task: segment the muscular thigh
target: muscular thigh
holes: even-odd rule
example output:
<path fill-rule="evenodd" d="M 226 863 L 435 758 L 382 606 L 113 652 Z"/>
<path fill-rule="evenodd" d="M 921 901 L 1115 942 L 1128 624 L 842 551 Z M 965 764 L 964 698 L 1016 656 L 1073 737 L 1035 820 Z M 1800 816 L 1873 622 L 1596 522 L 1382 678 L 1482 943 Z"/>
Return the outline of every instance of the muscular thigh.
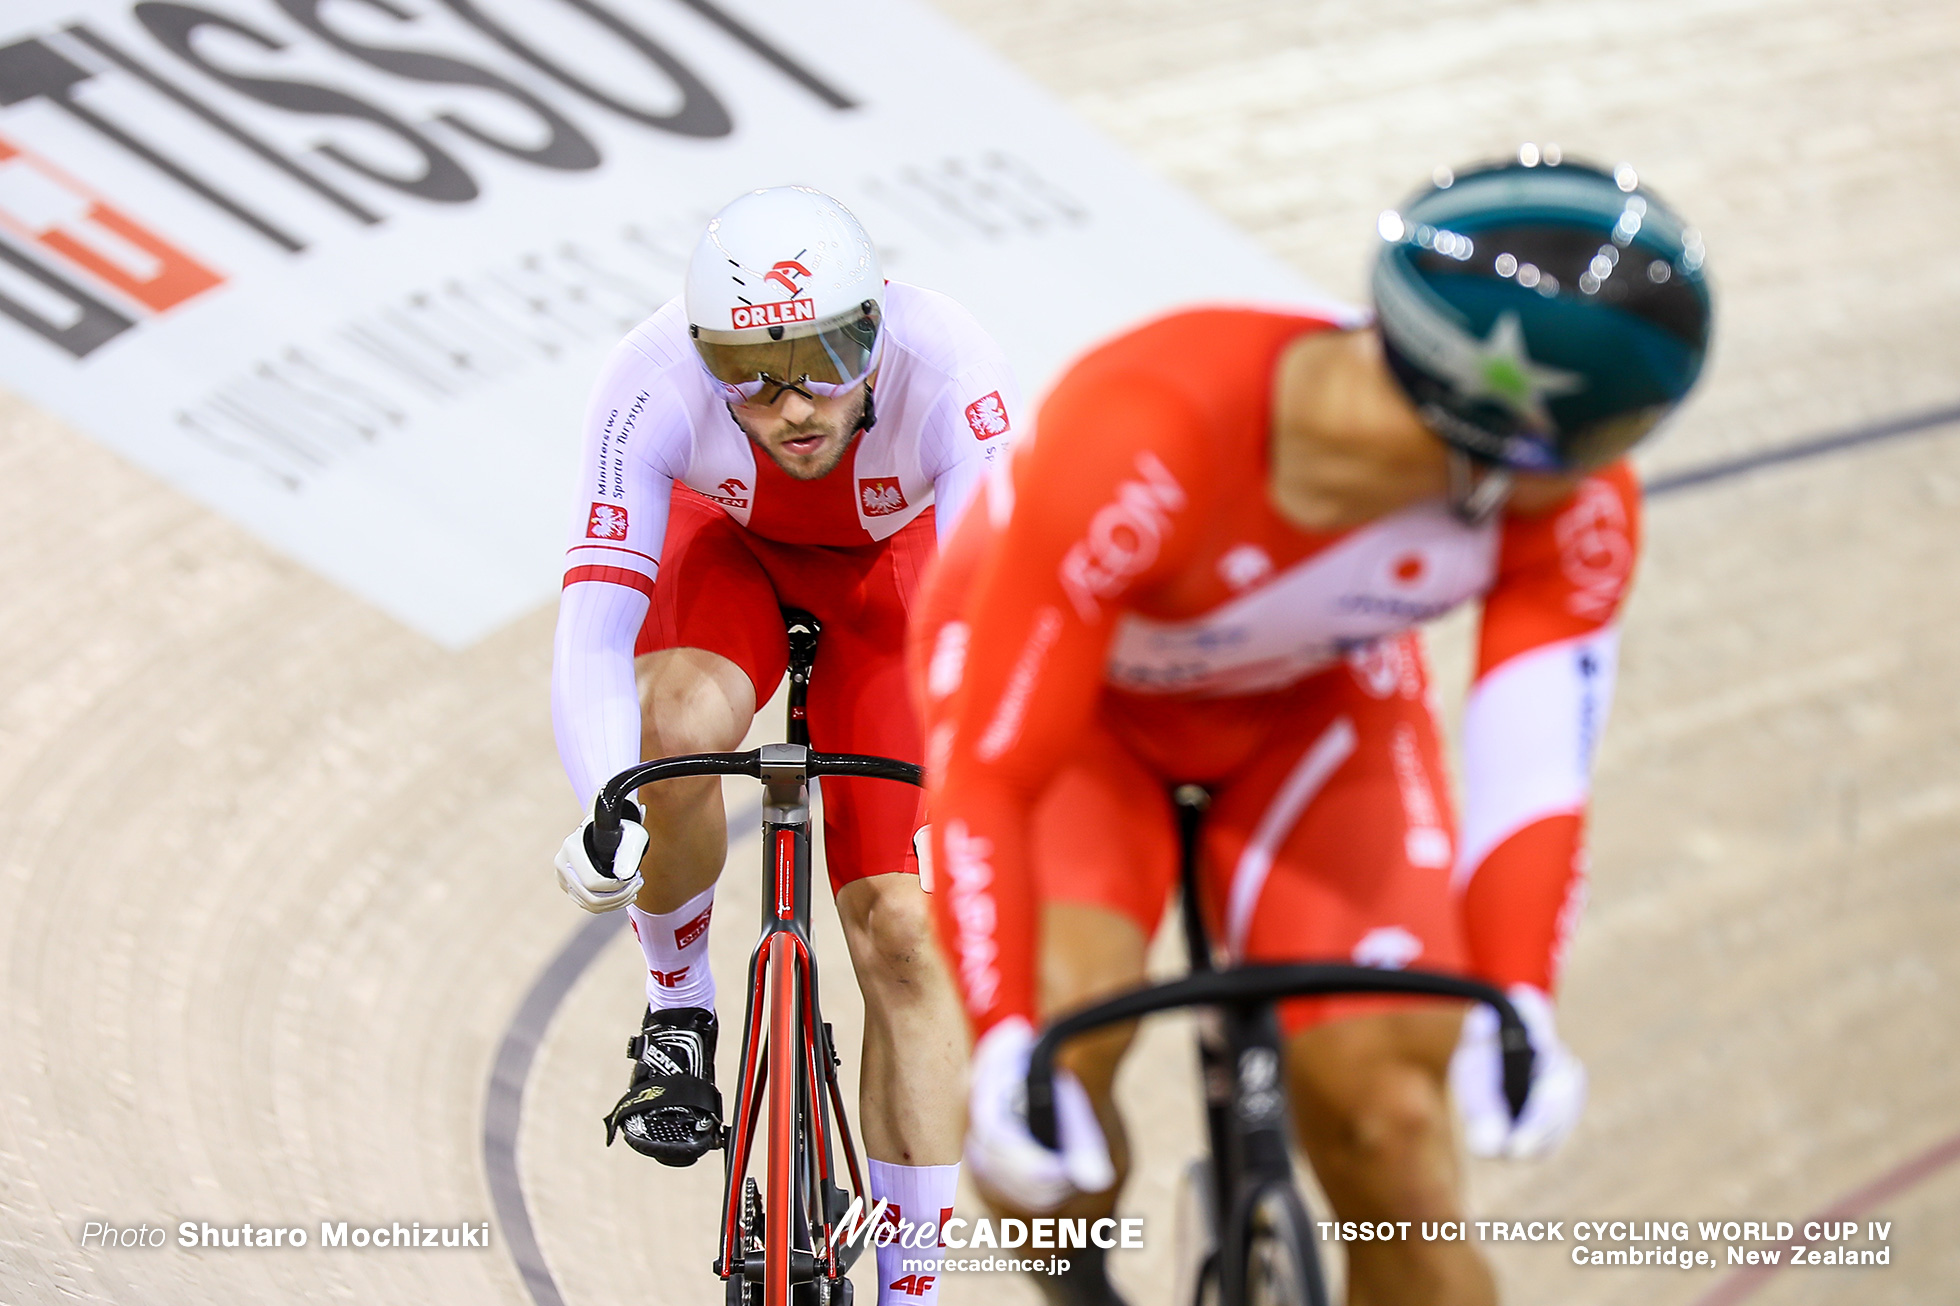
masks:
<path fill-rule="evenodd" d="M 1303 682 L 1283 707 L 1264 749 L 1217 793 L 1207 836 L 1213 911 L 1235 956 L 1261 961 L 1340 960 L 1390 968 L 1462 969 L 1466 955 L 1450 886 L 1454 825 L 1419 646 L 1412 636 L 1380 645 L 1367 655 Z M 1340 1016 L 1423 1009 L 1403 999 L 1353 998 L 1292 1002 L 1282 1008 L 1282 1024 L 1290 1034 Z"/>
<path fill-rule="evenodd" d="M 701 650 L 735 666 L 749 682 L 753 704 L 765 703 L 773 695 L 787 665 L 787 644 L 776 588 L 750 546 L 747 533 L 712 502 L 678 484 L 673 489 L 661 565 L 649 609 L 635 644 L 642 676 L 642 701 L 651 709 L 661 705 L 648 694 L 662 691 L 685 698 L 692 690 L 689 660 L 648 656 L 672 651 Z M 666 678 L 650 674 L 670 670 Z"/>

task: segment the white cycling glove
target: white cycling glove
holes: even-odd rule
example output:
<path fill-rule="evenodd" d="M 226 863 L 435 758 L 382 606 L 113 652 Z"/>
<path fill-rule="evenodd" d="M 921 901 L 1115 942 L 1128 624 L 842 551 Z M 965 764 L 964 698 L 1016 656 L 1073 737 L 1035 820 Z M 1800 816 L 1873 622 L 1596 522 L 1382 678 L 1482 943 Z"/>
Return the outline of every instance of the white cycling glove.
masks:
<path fill-rule="evenodd" d="M 1116 1178 L 1106 1143 L 1086 1091 L 1072 1072 L 1056 1070 L 1054 1099 L 1060 1150 L 1052 1150 L 1034 1138 L 1027 1120 L 1026 1079 L 1035 1033 L 1025 1018 L 1012 1017 L 994 1026 L 979 1041 L 973 1053 L 965 1158 L 977 1180 L 996 1198 L 1033 1213 L 1053 1211 L 1075 1194 L 1108 1190 Z"/>
<path fill-rule="evenodd" d="M 1532 985 L 1514 985 L 1506 992 L 1524 1022 L 1535 1055 L 1530 1089 L 1522 1115 L 1513 1123 L 1503 1092 L 1503 1074 L 1496 1013 L 1490 1006 L 1477 1005 L 1467 1014 L 1450 1067 L 1450 1086 L 1464 1121 L 1466 1146 L 1474 1156 L 1525 1160 L 1550 1154 L 1575 1127 L 1586 1100 L 1587 1076 L 1584 1067 L 1557 1037 L 1552 1003 L 1546 994 Z"/>
<path fill-rule="evenodd" d="M 594 820 L 589 815 L 563 843 L 554 860 L 559 883 L 570 898 L 587 912 L 602 913 L 631 903 L 643 883 L 639 867 L 650 836 L 629 803 L 628 811 L 634 814 L 621 820 L 619 845 L 608 866 L 596 865 L 588 837 L 593 832 Z"/>

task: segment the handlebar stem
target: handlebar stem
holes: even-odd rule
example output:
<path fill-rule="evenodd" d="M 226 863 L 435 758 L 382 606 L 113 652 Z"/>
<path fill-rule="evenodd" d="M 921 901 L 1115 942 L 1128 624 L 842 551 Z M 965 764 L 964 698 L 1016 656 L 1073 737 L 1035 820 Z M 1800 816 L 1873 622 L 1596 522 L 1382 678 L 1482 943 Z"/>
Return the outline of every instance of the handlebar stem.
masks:
<path fill-rule="evenodd" d="M 811 751 L 803 744 L 768 744 L 757 750 L 759 775 L 766 792 L 764 811 L 764 820 L 781 825 L 801 825 L 809 820 L 809 794 L 807 782 L 810 774 Z"/>

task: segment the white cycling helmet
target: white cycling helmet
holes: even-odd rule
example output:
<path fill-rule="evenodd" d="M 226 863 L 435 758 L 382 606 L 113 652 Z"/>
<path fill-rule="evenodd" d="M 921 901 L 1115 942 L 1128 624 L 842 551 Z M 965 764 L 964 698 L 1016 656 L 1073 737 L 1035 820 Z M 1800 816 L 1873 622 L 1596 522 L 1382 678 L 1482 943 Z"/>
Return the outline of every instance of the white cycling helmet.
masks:
<path fill-rule="evenodd" d="M 772 402 L 787 388 L 826 398 L 849 390 L 867 379 L 879 361 L 885 285 L 877 252 L 856 218 L 834 199 L 809 187 L 791 186 L 752 191 L 734 200 L 711 219 L 691 258 L 686 278 L 684 303 L 694 343 L 705 367 L 731 403 Z"/>

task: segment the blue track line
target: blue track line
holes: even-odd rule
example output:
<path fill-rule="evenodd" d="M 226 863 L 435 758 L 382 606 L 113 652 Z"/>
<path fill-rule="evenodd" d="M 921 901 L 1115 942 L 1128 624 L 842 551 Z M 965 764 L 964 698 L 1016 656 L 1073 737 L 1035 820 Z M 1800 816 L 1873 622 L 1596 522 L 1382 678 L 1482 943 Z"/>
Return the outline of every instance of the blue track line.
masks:
<path fill-rule="evenodd" d="M 484 1166 L 497 1222 L 533 1306 L 565 1306 L 537 1239 L 522 1182 L 517 1153 L 527 1083 L 539 1047 L 555 1013 L 576 983 L 623 925 L 624 911 L 595 915 L 583 922 L 544 968 L 519 1005 L 500 1043 L 487 1088 L 482 1142 Z M 728 836 L 731 844 L 760 829 L 761 809 L 756 805 L 728 819 Z"/>

